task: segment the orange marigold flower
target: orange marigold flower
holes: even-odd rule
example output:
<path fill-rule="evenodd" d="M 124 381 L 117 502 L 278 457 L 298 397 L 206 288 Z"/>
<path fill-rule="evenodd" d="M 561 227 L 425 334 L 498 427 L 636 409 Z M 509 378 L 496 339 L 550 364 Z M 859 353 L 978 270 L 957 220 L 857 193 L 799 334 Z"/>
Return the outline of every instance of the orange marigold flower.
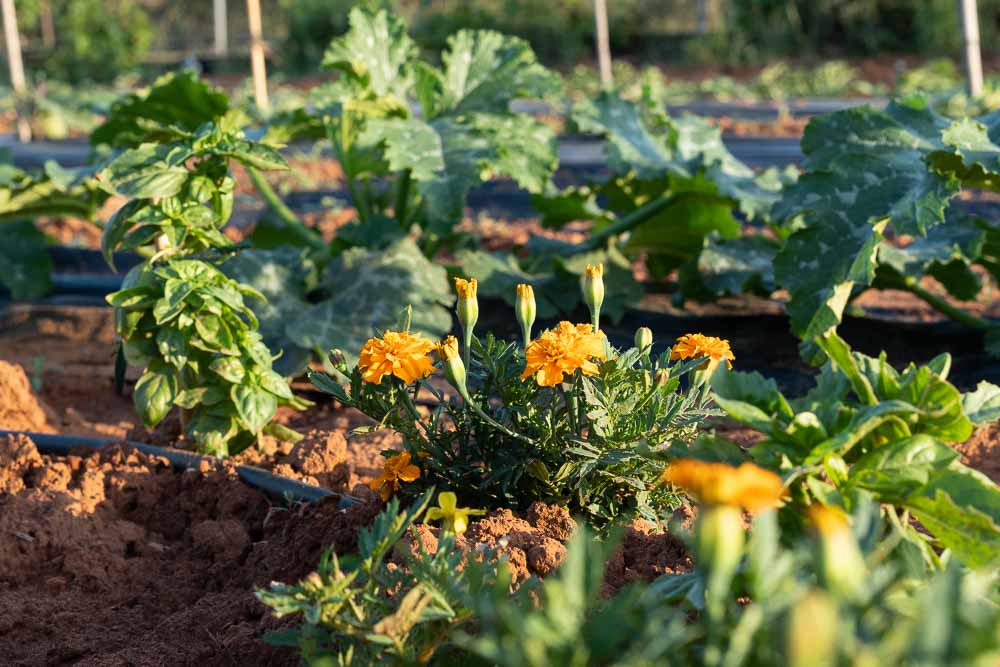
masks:
<path fill-rule="evenodd" d="M 409 451 L 404 451 L 387 459 L 384 464 L 382 473 L 368 484 L 372 490 L 378 490 L 382 500 L 387 501 L 394 493 L 398 491 L 400 482 L 412 482 L 420 476 L 420 469 L 415 465 L 411 464 L 411 455 Z"/>
<path fill-rule="evenodd" d="M 603 335 L 595 332 L 590 324 L 573 324 L 564 320 L 555 328 L 546 331 L 528 345 L 525 353 L 527 364 L 521 376 L 522 380 L 534 375 L 539 386 L 551 387 L 560 384 L 566 374 L 571 374 L 578 368 L 584 375 L 596 375 L 599 369 L 592 359 L 605 360 L 605 343 Z"/>
<path fill-rule="evenodd" d="M 679 486 L 703 504 L 737 506 L 752 512 L 774 508 L 786 494 L 780 476 L 751 463 L 744 463 L 738 467 L 722 463 L 707 462 L 693 459 L 681 459 L 669 465 L 662 474 L 663 481 Z"/>
<path fill-rule="evenodd" d="M 732 362 L 735 358 L 728 340 L 703 335 L 699 333 L 682 335 L 671 350 L 670 360 L 709 357 L 702 367 L 713 372 L 720 362 L 725 359 L 728 369 L 732 368 Z"/>
<path fill-rule="evenodd" d="M 435 369 L 432 360 L 428 355 L 435 347 L 433 342 L 422 337 L 406 332 L 387 331 L 381 338 L 370 338 L 360 350 L 358 366 L 362 371 L 362 377 L 367 383 L 380 384 L 384 375 L 394 375 L 408 384 L 432 374 Z"/>

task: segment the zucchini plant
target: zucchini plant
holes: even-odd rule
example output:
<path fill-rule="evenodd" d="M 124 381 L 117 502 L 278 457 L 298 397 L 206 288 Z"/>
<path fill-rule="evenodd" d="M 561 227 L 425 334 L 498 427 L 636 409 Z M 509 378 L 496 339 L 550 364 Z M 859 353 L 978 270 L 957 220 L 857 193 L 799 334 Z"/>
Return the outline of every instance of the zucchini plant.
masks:
<path fill-rule="evenodd" d="M 148 259 L 127 274 L 121 290 L 107 297 L 114 310 L 120 353 L 127 363 L 144 368 L 132 396 L 144 425 L 154 427 L 176 406 L 185 434 L 200 451 L 222 456 L 240 452 L 264 432 L 289 440 L 298 435 L 272 421 L 279 404 L 302 409 L 309 403 L 293 395 L 287 381 L 272 368 L 272 354 L 264 343 L 248 301 L 263 300 L 261 293 L 224 275 L 217 266 L 237 250 L 220 230 L 232 212 L 234 181 L 229 172 L 230 159 L 262 170 L 287 168 L 283 159 L 273 148 L 244 138 L 238 113 L 231 112 L 189 131 L 179 124 L 158 124 L 146 117 L 134 125 L 150 139 L 115 155 L 96 176 L 108 191 L 130 199 L 109 220 L 102 235 L 102 251 L 111 266 L 115 249 L 140 250 Z M 107 124 L 123 121 L 113 113 Z"/>
<path fill-rule="evenodd" d="M 63 215 L 92 220 L 108 196 L 100 187 L 94 176 L 94 167 L 64 168 L 49 159 L 39 172 L 30 172 L 15 166 L 0 156 L 0 259 L 6 269 L 0 273 L 0 284 L 7 288 L 16 300 L 41 297 L 51 289 L 51 260 L 47 251 L 48 239 L 34 224 L 34 219 L 40 216 L 58 216 Z"/>
<path fill-rule="evenodd" d="M 557 165 L 555 134 L 549 127 L 529 115 L 512 112 L 510 103 L 516 99 L 538 99 L 561 92 L 561 78 L 539 64 L 528 43 L 520 39 L 485 30 L 461 30 L 450 37 L 439 67 L 419 58 L 417 46 L 407 34 L 405 21 L 383 10 L 375 13 L 357 7 L 350 12 L 350 30 L 329 45 L 322 66 L 339 73 L 339 78 L 314 90 L 311 108 L 286 115 L 269 128 L 271 137 L 326 139 L 340 164 L 358 219 L 339 232 L 333 251 L 349 246 L 380 247 L 406 235 L 414 224 L 421 230 L 420 241 L 429 257 L 435 248 L 455 242 L 453 227 L 460 222 L 469 189 L 495 176 L 508 176 L 530 192 L 542 192 Z M 300 224 L 275 198 L 261 178 L 256 180 L 284 224 L 299 228 Z"/>

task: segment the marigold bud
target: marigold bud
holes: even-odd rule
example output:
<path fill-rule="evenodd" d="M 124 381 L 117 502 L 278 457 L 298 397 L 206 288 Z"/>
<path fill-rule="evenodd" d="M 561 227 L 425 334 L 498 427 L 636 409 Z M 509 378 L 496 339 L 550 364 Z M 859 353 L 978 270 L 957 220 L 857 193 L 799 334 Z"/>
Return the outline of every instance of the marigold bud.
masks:
<path fill-rule="evenodd" d="M 827 588 L 833 593 L 845 599 L 855 601 L 863 599 L 867 568 L 862 555 L 847 518 L 840 510 L 816 503 L 809 508 L 809 515 L 818 535 L 818 557 L 821 577 Z"/>
<path fill-rule="evenodd" d="M 587 265 L 582 280 L 582 289 L 584 300 L 590 311 L 592 317 L 592 321 L 595 331 L 599 329 L 599 317 L 605 294 L 605 287 L 603 277 L 603 264 L 599 263 L 595 266 Z"/>
<path fill-rule="evenodd" d="M 459 320 L 463 327 L 471 331 L 474 327 L 478 319 L 479 310 L 477 296 L 477 290 L 478 284 L 475 278 L 467 280 L 460 278 L 455 278 L 455 286 L 458 297 L 457 312 Z"/>
<path fill-rule="evenodd" d="M 715 614 L 729 597 L 729 589 L 741 559 L 745 543 L 745 532 L 742 513 L 738 506 L 726 505 L 703 505 L 699 505 L 699 513 L 695 524 L 694 546 L 697 565 L 707 573 L 706 592 L 706 601 L 710 608 L 710 613 Z"/>
<path fill-rule="evenodd" d="M 466 368 L 459 353 L 458 342 L 454 336 L 448 336 L 438 344 L 436 349 L 439 357 L 444 364 L 444 370 L 446 378 L 456 389 L 465 401 L 470 401 L 467 386 L 467 375 Z"/>
<path fill-rule="evenodd" d="M 635 347 L 639 349 L 642 352 L 648 355 L 650 346 L 652 346 L 653 338 L 652 330 L 647 327 L 641 327 L 636 330 L 634 339 Z"/>
<path fill-rule="evenodd" d="M 525 348 L 531 341 L 531 330 L 536 318 L 537 308 L 533 288 L 530 284 L 518 284 L 516 288 L 515 311 L 517 320 L 521 327 L 524 344 Z"/>
<path fill-rule="evenodd" d="M 824 667 L 836 664 L 839 617 L 837 606 L 828 594 L 814 590 L 806 594 L 792 609 L 789 617 L 786 638 L 786 653 L 790 667 Z"/>

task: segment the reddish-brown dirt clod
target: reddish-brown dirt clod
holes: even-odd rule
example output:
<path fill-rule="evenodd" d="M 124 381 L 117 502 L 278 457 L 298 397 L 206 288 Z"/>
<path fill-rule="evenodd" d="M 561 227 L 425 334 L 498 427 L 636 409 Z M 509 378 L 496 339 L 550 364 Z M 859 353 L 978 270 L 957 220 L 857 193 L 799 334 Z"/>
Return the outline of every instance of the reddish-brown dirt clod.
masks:
<path fill-rule="evenodd" d="M 963 443 L 954 445 L 956 449 L 962 456 L 962 462 L 971 467 L 980 471 L 996 483 L 1000 485 L 1000 424 L 993 424 L 977 430 L 970 439 Z"/>
<path fill-rule="evenodd" d="M 20 365 L 0 360 L 0 428 L 8 430 L 43 432 L 51 432 L 55 430 L 50 423 L 51 411 L 39 401 L 32 390 L 28 377 Z"/>

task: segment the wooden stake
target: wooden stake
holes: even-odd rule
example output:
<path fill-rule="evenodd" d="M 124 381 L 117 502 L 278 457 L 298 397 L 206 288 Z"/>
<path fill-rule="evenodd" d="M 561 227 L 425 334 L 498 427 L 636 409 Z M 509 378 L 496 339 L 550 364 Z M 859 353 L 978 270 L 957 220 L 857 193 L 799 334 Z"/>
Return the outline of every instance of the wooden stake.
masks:
<path fill-rule="evenodd" d="M 251 40 L 251 60 L 255 99 L 258 107 L 262 109 L 267 109 L 269 104 L 266 75 L 266 69 L 264 43 L 262 36 L 262 20 L 259 0 L 247 0 L 248 21 Z"/>
<path fill-rule="evenodd" d="M 594 0 L 596 39 L 600 75 L 602 86 L 606 89 L 610 89 L 613 85 L 613 80 L 610 47 L 607 9 L 606 0 Z"/>
<path fill-rule="evenodd" d="M 27 92 L 27 85 L 24 71 L 21 48 L 14 4 L 13 0 L 0 0 L 0 10 L 2 14 L 4 34 L 12 86 L 16 95 L 23 100 Z M 17 127 L 19 140 L 23 142 L 31 141 L 31 131 L 30 126 L 22 114 L 18 113 Z"/>
<path fill-rule="evenodd" d="M 214 36 L 214 51 L 216 55 L 223 56 L 227 54 L 228 50 L 228 23 L 227 0 L 213 0 Z"/>
<path fill-rule="evenodd" d="M 56 38 L 54 16 L 50 0 L 41 0 L 40 7 L 40 17 L 42 37 L 42 43 L 47 48 L 51 48 L 55 46 Z"/>
<path fill-rule="evenodd" d="M 959 0 L 959 9 L 961 18 L 964 41 L 964 58 L 967 77 L 967 87 L 970 97 L 978 97 L 982 95 L 983 89 L 983 76 L 981 56 L 977 6 L 976 0 Z"/>

